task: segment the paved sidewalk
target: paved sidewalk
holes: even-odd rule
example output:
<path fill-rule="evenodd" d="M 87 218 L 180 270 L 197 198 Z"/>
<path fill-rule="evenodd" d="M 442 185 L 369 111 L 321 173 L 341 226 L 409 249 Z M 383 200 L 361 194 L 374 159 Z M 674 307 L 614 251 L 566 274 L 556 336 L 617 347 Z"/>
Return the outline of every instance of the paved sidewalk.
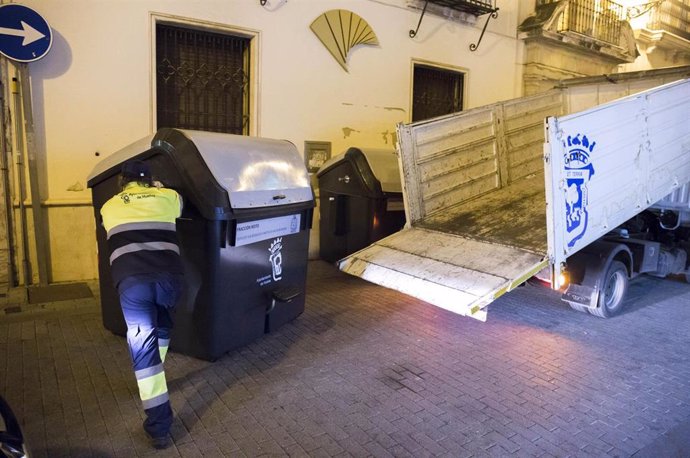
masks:
<path fill-rule="evenodd" d="M 33 305 L 21 304 L 21 294 L 12 292 L 0 311 L 0 389 L 21 419 L 35 457 L 88 456 L 100 457 L 177 456 L 396 456 L 560 456 L 690 456 L 690 329 L 690 285 L 679 281 L 644 278 L 631 284 L 629 312 L 608 321 L 572 311 L 550 290 L 528 285 L 505 296 L 491 306 L 486 324 L 462 317 L 338 272 L 332 265 L 310 261 L 306 313 L 273 334 L 211 363 L 172 353 L 165 365 L 176 417 L 173 448 L 163 451 L 150 450 L 140 427 L 143 417 L 124 339 L 111 334 L 102 327 L 98 298 Z"/>

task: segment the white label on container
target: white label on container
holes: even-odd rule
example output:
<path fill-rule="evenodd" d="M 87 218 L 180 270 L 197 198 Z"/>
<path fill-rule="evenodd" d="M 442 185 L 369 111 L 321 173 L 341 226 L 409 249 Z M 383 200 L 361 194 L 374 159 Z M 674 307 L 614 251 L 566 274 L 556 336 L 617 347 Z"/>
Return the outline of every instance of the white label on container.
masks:
<path fill-rule="evenodd" d="M 301 219 L 301 214 L 290 215 L 258 220 L 238 223 L 236 229 L 235 246 L 240 246 L 282 236 L 292 234 L 299 232 Z"/>

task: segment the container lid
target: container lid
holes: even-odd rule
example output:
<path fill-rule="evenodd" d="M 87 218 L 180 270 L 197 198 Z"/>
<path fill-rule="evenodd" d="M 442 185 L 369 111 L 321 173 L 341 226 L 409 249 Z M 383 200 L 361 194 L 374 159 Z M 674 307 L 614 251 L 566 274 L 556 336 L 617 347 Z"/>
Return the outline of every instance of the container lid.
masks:
<path fill-rule="evenodd" d="M 382 192 L 387 193 L 398 193 L 402 192 L 401 181 L 398 158 L 394 149 L 363 148 L 351 147 L 345 152 L 333 157 L 324 163 L 317 173 L 317 177 L 320 177 L 344 161 L 349 161 L 355 163 L 360 157 L 364 158 L 374 178 L 380 183 Z M 365 175 L 368 171 L 355 167 L 361 173 Z"/>
<path fill-rule="evenodd" d="M 398 159 L 395 150 L 391 150 L 370 148 L 359 149 L 363 154 L 372 170 L 375 177 L 380 181 L 383 192 L 390 193 L 396 192 L 398 193 L 402 192 L 401 179 Z"/>
<path fill-rule="evenodd" d="M 231 208 L 252 208 L 304 202 L 314 200 L 306 167 L 294 144 L 287 141 L 199 131 L 181 130 L 182 133 L 194 143 L 214 178 L 229 194 Z"/>
<path fill-rule="evenodd" d="M 164 156 L 166 161 L 176 169 L 183 181 L 177 187 L 195 202 L 204 215 L 214 219 L 228 217 L 234 209 L 252 209 L 302 203 L 313 203 L 313 196 L 306 168 L 295 146 L 289 141 L 198 131 L 164 128 L 133 143 L 105 158 L 96 165 L 88 177 L 88 186 L 92 187 L 114 175 L 119 174 L 122 163 L 134 157 L 146 160 L 155 156 Z"/>
<path fill-rule="evenodd" d="M 88 176 L 87 182 L 91 183 L 96 178 L 100 175 L 112 169 L 117 168 L 117 172 L 119 173 L 121 165 L 128 160 L 150 149 L 154 134 L 151 134 L 134 142 L 110 155 L 104 158 L 96 164 Z"/>

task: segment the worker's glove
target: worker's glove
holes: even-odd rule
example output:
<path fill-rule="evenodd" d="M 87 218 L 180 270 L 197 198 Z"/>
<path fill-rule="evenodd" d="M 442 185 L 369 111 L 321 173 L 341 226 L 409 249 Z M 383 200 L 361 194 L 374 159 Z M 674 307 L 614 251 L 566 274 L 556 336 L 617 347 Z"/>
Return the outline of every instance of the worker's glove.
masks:
<path fill-rule="evenodd" d="M 156 188 L 163 188 L 164 186 L 162 182 L 154 180 L 152 183 Z"/>

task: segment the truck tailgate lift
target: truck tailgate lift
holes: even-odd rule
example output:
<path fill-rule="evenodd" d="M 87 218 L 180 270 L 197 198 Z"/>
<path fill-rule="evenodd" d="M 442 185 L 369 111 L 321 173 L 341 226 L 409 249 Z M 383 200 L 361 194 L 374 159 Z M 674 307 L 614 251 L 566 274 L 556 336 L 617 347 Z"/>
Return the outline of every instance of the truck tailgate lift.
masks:
<path fill-rule="evenodd" d="M 485 321 L 487 314 L 486 306 L 504 293 L 513 289 L 547 265 L 541 256 L 525 250 L 419 228 L 409 228 L 386 238 L 342 260 L 339 266 L 341 270 L 369 281 L 407 294 L 458 314 Z"/>

